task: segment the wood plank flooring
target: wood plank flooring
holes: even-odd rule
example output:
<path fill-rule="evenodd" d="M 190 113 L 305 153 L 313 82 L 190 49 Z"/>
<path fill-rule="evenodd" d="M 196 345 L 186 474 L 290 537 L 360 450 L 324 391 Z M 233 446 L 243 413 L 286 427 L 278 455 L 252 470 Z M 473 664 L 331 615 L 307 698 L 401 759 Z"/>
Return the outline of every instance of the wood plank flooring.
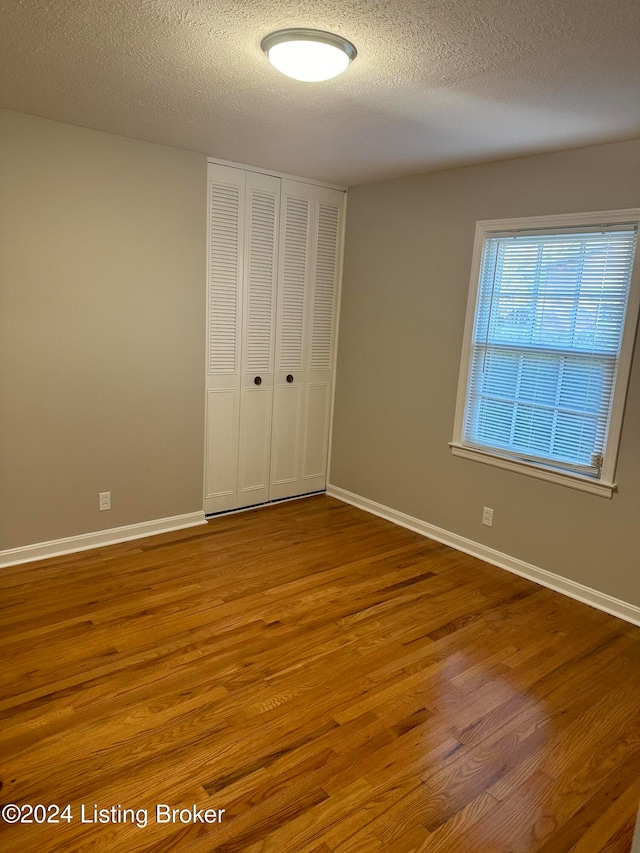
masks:
<path fill-rule="evenodd" d="M 332 499 L 320 496 L 217 519 L 202 527 L 0 571 L 0 804 L 71 806 L 60 823 L 0 823 L 2 853 L 106 852 L 389 853 L 628 853 L 640 794 L 640 629 Z M 156 804 L 186 811 L 168 823 Z M 193 817 L 194 805 L 216 823 Z"/>

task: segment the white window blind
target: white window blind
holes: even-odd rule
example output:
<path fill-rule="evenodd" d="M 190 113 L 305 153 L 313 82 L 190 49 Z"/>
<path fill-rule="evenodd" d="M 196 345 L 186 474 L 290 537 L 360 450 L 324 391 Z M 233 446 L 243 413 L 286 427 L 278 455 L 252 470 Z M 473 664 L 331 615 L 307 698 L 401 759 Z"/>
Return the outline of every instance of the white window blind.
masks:
<path fill-rule="evenodd" d="M 637 233 L 637 226 L 617 225 L 608 227 L 486 234 L 481 263 L 461 442 L 467 447 L 496 450 L 499 454 L 599 479 L 604 456 L 631 280 Z"/>

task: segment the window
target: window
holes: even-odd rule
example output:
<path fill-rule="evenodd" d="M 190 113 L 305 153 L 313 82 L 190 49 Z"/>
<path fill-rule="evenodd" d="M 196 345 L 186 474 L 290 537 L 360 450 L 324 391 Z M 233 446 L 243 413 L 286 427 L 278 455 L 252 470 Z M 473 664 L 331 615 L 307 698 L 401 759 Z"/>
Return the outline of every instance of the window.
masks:
<path fill-rule="evenodd" d="M 459 387 L 453 453 L 610 497 L 613 491 L 616 459 L 638 311 L 640 285 L 633 273 L 640 209 L 609 212 L 478 223 Z"/>

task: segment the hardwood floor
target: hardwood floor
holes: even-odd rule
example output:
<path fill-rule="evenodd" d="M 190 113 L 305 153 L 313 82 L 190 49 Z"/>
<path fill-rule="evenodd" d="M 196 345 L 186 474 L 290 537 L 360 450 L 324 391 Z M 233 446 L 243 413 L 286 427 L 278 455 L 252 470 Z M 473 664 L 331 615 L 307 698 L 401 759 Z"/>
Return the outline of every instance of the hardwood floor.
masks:
<path fill-rule="evenodd" d="M 69 823 L 0 825 L 2 851 L 54 851 L 312 853 L 453 853 L 628 853 L 640 794 L 640 629 L 339 502 L 322 496 L 215 519 L 205 527 L 1 570 L 0 803 L 68 805 Z M 156 805 L 214 810 L 215 823 L 157 821 Z M 107 823 L 81 823 L 83 804 L 87 821 L 96 809 L 116 809 Z"/>

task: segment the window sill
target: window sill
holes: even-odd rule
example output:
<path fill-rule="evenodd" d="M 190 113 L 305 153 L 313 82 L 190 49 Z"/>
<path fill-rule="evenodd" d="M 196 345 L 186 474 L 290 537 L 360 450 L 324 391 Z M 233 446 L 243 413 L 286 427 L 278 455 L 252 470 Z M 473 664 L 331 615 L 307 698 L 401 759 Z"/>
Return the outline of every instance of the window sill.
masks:
<path fill-rule="evenodd" d="M 507 470 L 517 472 L 522 474 L 610 499 L 616 489 L 615 484 L 592 480 L 579 475 L 566 473 L 542 467 L 535 464 L 516 460 L 492 453 L 469 448 L 456 443 L 452 442 L 449 445 L 453 455 L 470 460 L 487 464 Z"/>

